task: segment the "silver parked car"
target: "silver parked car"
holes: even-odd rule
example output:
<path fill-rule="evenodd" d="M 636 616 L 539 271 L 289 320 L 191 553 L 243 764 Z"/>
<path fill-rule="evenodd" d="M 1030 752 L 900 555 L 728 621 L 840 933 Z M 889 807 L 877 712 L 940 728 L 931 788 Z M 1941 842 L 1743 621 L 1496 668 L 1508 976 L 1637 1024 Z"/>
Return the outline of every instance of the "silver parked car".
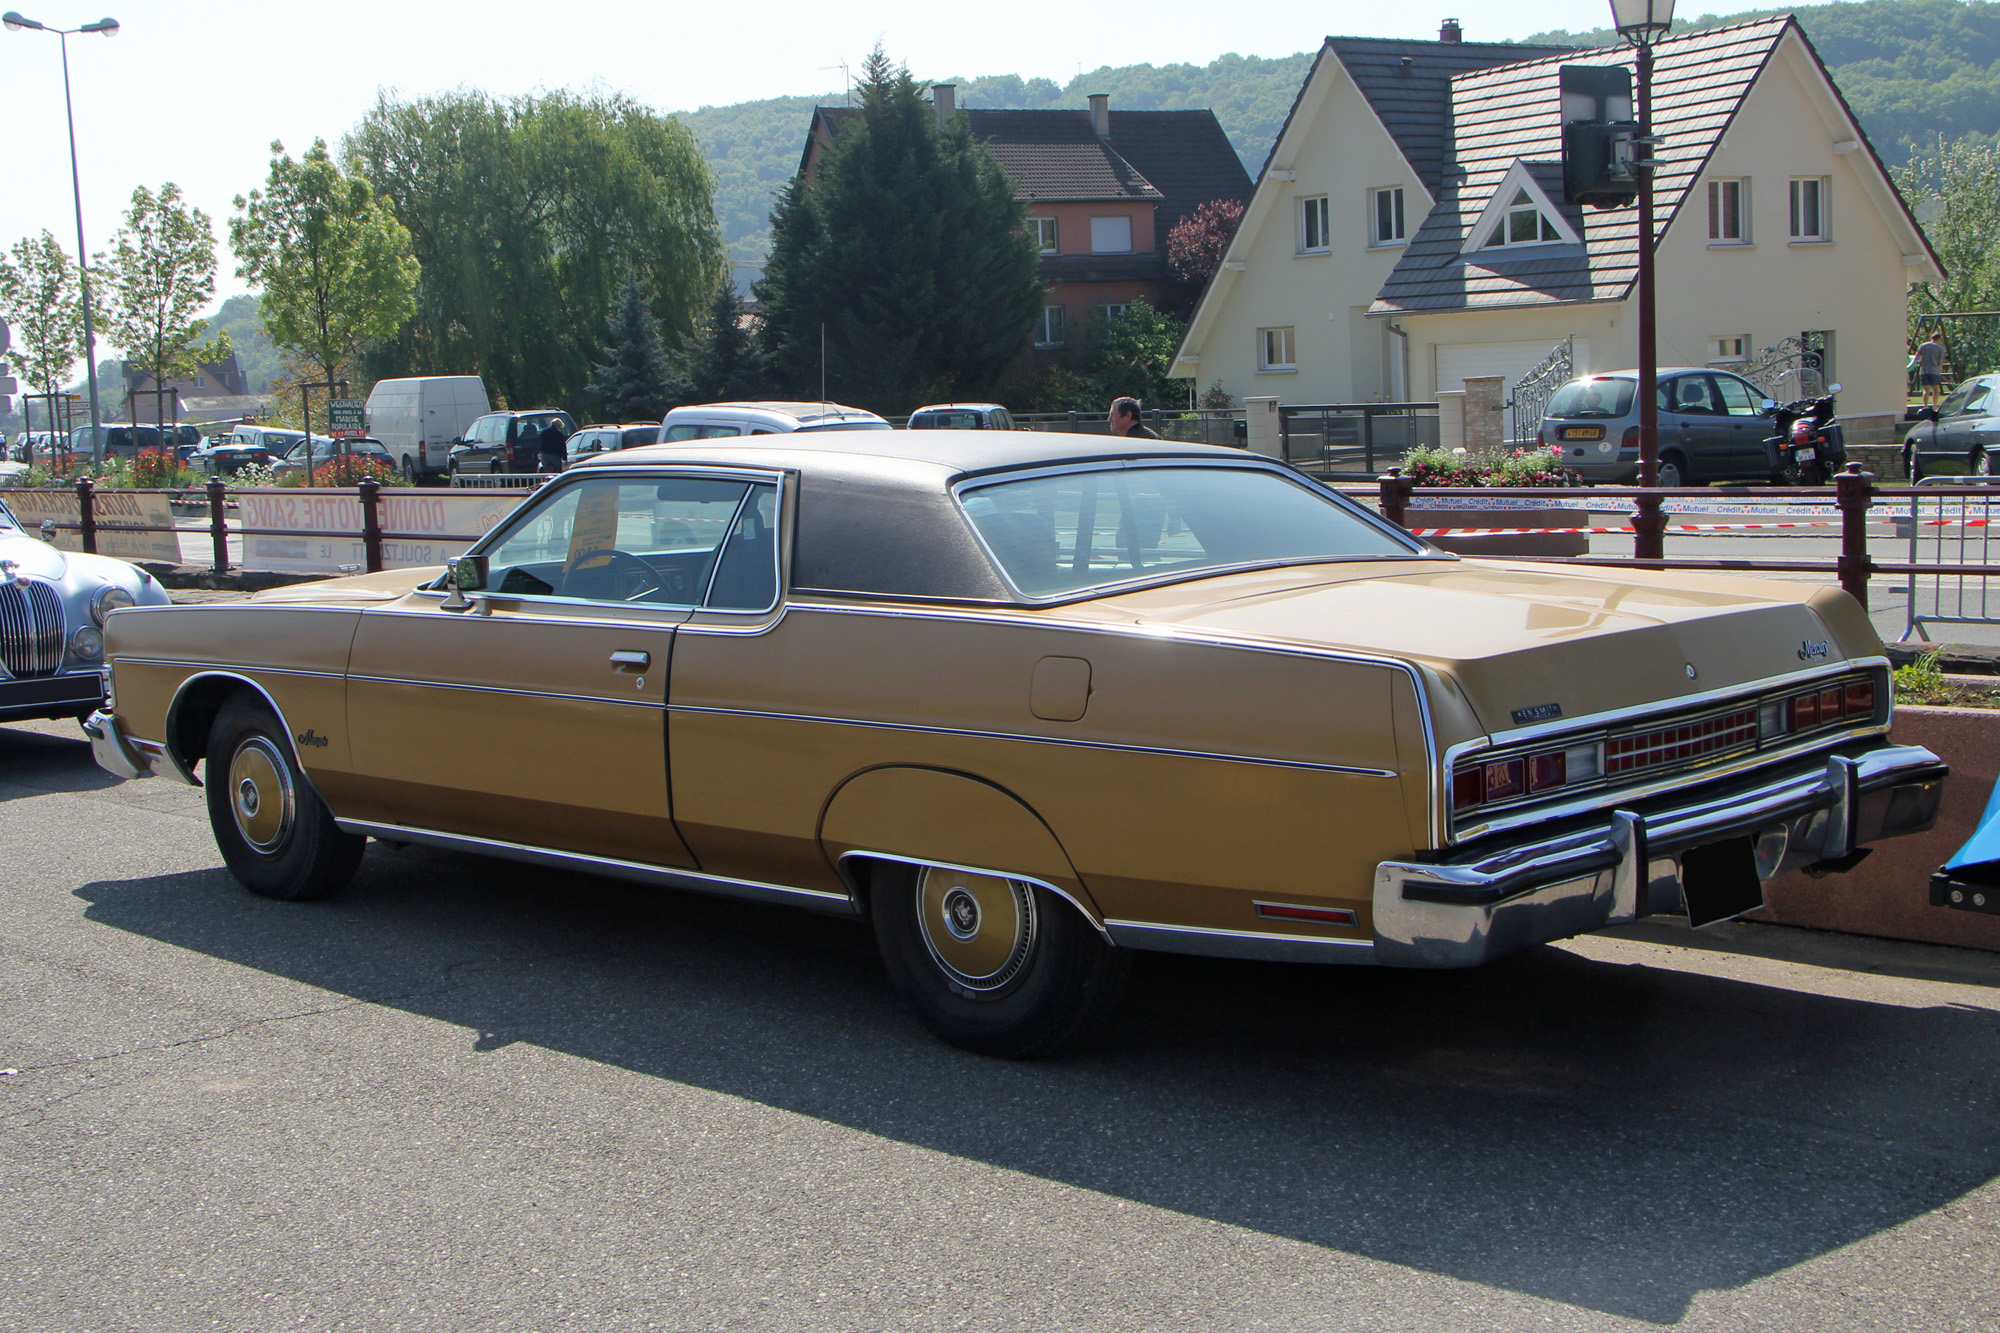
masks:
<path fill-rule="evenodd" d="M 1663 368 L 1658 371 L 1659 484 L 1668 487 L 1720 481 L 1769 481 L 1775 469 L 1763 443 L 1775 430 L 1769 415 L 1777 405 L 1750 381 L 1724 370 L 1708 368 Z M 1540 430 L 1541 443 L 1561 448 L 1563 465 L 1590 481 L 1611 484 L 1634 484 L 1639 476 L 1637 370 L 1582 377 L 1562 387 L 1549 401 Z"/>
<path fill-rule="evenodd" d="M 1990 455 L 2000 448 L 2000 375 L 1987 375 L 1970 378 L 1958 385 L 1936 410 L 1924 409 L 1904 437 L 1904 460 L 1908 476 L 1913 480 L 1926 476 L 1985 476 L 1994 471 Z"/>
<path fill-rule="evenodd" d="M 167 605 L 170 599 L 161 584 L 138 566 L 107 557 L 64 551 L 27 533 L 4 503 L 0 501 L 0 721 L 87 716 L 104 703 L 104 618 L 121 607 Z"/>

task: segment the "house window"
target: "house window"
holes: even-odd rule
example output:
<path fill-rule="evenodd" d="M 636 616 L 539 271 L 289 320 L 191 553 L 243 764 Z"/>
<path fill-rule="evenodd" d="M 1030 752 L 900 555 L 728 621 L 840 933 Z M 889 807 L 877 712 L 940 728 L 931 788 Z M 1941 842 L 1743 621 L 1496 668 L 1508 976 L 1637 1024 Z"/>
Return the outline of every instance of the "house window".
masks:
<path fill-rule="evenodd" d="M 1745 244 L 1749 243 L 1748 216 L 1748 181 L 1741 179 L 1712 180 L 1708 186 L 1708 237 L 1712 244 Z"/>
<path fill-rule="evenodd" d="M 1300 199 L 1299 204 L 1300 217 L 1299 248 L 1300 253 L 1323 253 L 1329 250 L 1330 244 L 1328 223 L 1329 216 L 1327 196 L 1321 195 Z"/>
<path fill-rule="evenodd" d="M 1128 214 L 1119 216 L 1095 217 L 1091 218 L 1091 253 L 1132 253 L 1132 219 Z"/>
<path fill-rule="evenodd" d="M 1747 360 L 1750 346 L 1750 335 L 1725 335 L 1710 338 L 1710 365 L 1739 364 Z"/>
<path fill-rule="evenodd" d="M 1822 177 L 1792 178 L 1790 182 L 1790 238 L 1795 241 L 1823 241 L 1829 239 L 1827 208 L 1827 179 Z"/>
<path fill-rule="evenodd" d="M 1120 304 L 1107 304 L 1100 307 L 1107 328 L 1125 315 L 1129 309 L 1129 304 L 1122 303 Z"/>
<path fill-rule="evenodd" d="M 1050 217 L 1034 217 L 1027 220 L 1029 234 L 1036 240 L 1041 254 L 1053 254 L 1058 252 L 1058 232 L 1057 219 Z"/>
<path fill-rule="evenodd" d="M 1500 215 L 1484 242 L 1485 247 L 1500 247 L 1555 242 L 1564 239 L 1551 220 L 1543 214 L 1524 187 L 1517 190 L 1506 211 Z"/>
<path fill-rule="evenodd" d="M 1403 189 L 1399 187 L 1370 190 L 1371 208 L 1371 246 L 1401 244 L 1406 238 Z"/>
<path fill-rule="evenodd" d="M 1065 308 L 1061 305 L 1048 305 L 1043 307 L 1040 323 L 1038 327 L 1036 341 L 1037 345 L 1046 347 L 1059 346 L 1064 343 L 1065 323 Z"/>
<path fill-rule="evenodd" d="M 1259 370 L 1264 371 L 1287 371 L 1296 369 L 1294 342 L 1294 329 L 1290 327 L 1262 329 L 1258 331 L 1259 349 Z"/>

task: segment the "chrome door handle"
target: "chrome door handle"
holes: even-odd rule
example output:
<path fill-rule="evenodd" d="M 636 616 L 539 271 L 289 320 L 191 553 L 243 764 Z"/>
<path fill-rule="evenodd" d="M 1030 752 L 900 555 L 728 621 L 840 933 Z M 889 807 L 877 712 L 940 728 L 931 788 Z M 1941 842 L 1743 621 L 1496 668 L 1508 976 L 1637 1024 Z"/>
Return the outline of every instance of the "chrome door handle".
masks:
<path fill-rule="evenodd" d="M 623 650 L 611 652 L 609 662 L 615 666 L 628 666 L 642 668 L 650 666 L 650 656 L 648 652 Z"/>

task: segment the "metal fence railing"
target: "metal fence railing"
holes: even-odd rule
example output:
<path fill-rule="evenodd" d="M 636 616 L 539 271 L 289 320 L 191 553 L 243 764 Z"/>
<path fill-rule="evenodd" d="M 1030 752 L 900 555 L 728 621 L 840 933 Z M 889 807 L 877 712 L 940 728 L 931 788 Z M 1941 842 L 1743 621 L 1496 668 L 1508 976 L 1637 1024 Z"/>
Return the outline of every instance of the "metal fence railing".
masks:
<path fill-rule="evenodd" d="M 1242 445 L 1246 439 L 1243 409 L 1192 409 L 1184 411 L 1148 408 L 1141 411 L 1141 422 L 1165 439 L 1183 442 L 1222 445 Z M 1017 429 L 1088 434 L 1109 434 L 1109 425 L 1104 412 L 1069 411 L 1053 413 L 1012 413 L 1012 419 Z M 892 425 L 901 426 L 907 419 L 890 418 Z"/>
<path fill-rule="evenodd" d="M 1373 480 L 1385 465 L 1398 461 L 1408 450 L 1440 443 L 1437 402 L 1391 402 L 1281 406 L 1280 415 L 1281 457 L 1302 470 L 1333 480 Z"/>
<path fill-rule="evenodd" d="M 1926 626 L 1937 624 L 2000 624 L 2000 600 L 1987 577 L 1936 572 L 1947 567 L 1962 569 L 1993 564 L 1992 524 L 2000 515 L 2000 495 L 1990 489 L 2000 477 L 1926 477 L 1911 488 L 1910 516 L 1896 519 L 1899 532 L 1907 532 L 1907 562 L 1912 568 L 1907 585 L 1906 626 L 1900 641 L 1931 640 Z"/>

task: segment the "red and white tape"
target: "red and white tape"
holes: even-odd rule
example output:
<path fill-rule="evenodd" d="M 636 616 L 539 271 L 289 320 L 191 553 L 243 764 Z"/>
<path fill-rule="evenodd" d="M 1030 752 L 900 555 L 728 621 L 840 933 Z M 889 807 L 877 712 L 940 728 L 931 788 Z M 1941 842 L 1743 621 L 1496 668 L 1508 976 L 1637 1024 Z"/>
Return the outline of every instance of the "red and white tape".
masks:
<path fill-rule="evenodd" d="M 1423 537 L 1442 536 L 1461 537 L 1526 534 L 1628 534 L 1633 530 L 1628 526 L 1594 526 L 1590 527 L 1528 528 L 1431 528 L 1409 529 L 1412 534 Z M 1834 521 L 1802 522 L 1669 525 L 1667 532 L 1702 532 L 1777 529 L 1832 528 L 1841 526 Z M 1983 523 L 1987 520 L 1973 520 L 1972 523 Z"/>

